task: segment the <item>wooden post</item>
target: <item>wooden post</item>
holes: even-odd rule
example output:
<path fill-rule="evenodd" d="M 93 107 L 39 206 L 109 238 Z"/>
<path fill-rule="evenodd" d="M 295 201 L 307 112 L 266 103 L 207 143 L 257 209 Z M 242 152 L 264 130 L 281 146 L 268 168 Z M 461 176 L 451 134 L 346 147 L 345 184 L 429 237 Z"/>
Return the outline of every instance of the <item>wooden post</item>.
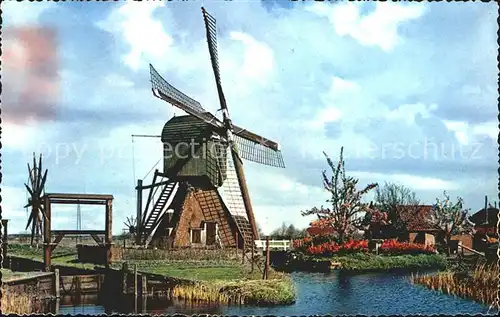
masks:
<path fill-rule="evenodd" d="M 140 245 L 141 241 L 142 223 L 142 190 L 143 180 L 139 179 L 137 181 L 137 202 L 136 223 L 136 227 L 137 225 L 136 232 L 136 245 Z"/>
<path fill-rule="evenodd" d="M 270 247 L 269 236 L 267 236 L 266 239 L 266 255 L 265 266 L 263 274 L 263 279 L 268 279 L 269 264 L 270 252 Z"/>
<path fill-rule="evenodd" d="M 235 245 L 236 255 L 238 255 L 238 233 L 236 229 L 235 236 Z"/>
<path fill-rule="evenodd" d="M 252 232 L 252 237 L 251 254 L 251 273 L 255 272 L 254 271 L 254 263 L 255 255 L 254 257 L 255 242 L 254 237 Z"/>
<path fill-rule="evenodd" d="M 111 262 L 111 256 L 112 234 L 112 200 L 107 200 L 106 203 L 105 227 L 105 238 L 106 254 L 106 258 L 105 265 L 108 269 Z"/>
<path fill-rule="evenodd" d="M 248 191 L 245 177 L 243 169 L 241 160 L 238 156 L 235 151 L 231 151 L 232 156 L 237 177 L 239 185 L 240 186 L 243 200 L 247 214 L 248 219 L 250 223 L 254 235 L 259 241 L 259 234 L 257 229 L 254 215 Z"/>
<path fill-rule="evenodd" d="M 122 266 L 122 292 L 125 296 L 127 294 L 127 290 L 128 286 L 127 286 L 128 268 L 128 263 L 126 262 L 124 262 Z"/>
<path fill-rule="evenodd" d="M 137 264 L 134 264 L 134 296 L 137 297 L 138 293 L 138 279 Z"/>
<path fill-rule="evenodd" d="M 51 269 L 51 256 L 52 252 L 51 239 L 51 207 L 50 200 L 47 195 L 44 198 L 45 216 L 43 221 L 44 241 L 44 265 L 45 271 L 49 272 Z"/>
<path fill-rule="evenodd" d="M 245 254 L 245 241 L 243 238 L 242 251 L 242 264 L 244 264 Z"/>
<path fill-rule="evenodd" d="M 142 288 L 141 294 L 142 296 L 146 296 L 148 295 L 147 284 L 147 276 L 145 275 L 141 275 L 141 278 L 142 282 L 141 280 Z"/>
<path fill-rule="evenodd" d="M 60 298 L 60 278 L 59 269 L 55 269 L 54 274 L 54 292 L 55 296 L 57 299 Z"/>
<path fill-rule="evenodd" d="M 488 213 L 487 206 L 488 208 L 488 199 L 486 195 L 485 198 L 485 215 L 486 219 L 485 220 L 486 224 L 489 224 Z"/>
<path fill-rule="evenodd" d="M 141 310 L 144 315 L 146 313 L 147 305 L 147 297 L 145 296 L 143 297 L 142 298 L 142 305 Z"/>
<path fill-rule="evenodd" d="M 1 243 L 2 249 L 2 265 L 5 260 L 7 256 L 8 242 L 8 234 L 7 232 L 8 220 L 4 219 L 2 219 L 1 222 L 3 230 L 2 237 L 2 245 Z"/>
<path fill-rule="evenodd" d="M 55 302 L 55 310 L 54 314 L 57 315 L 59 315 L 60 303 L 60 298 L 57 298 Z"/>

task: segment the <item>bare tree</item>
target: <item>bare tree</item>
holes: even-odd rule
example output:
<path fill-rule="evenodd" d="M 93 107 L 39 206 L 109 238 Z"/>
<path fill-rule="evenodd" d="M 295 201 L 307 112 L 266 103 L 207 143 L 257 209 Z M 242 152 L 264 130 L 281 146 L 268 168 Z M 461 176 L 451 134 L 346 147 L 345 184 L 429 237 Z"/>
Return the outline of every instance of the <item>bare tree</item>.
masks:
<path fill-rule="evenodd" d="M 301 212 L 303 216 L 312 215 L 316 215 L 319 219 L 311 224 L 314 226 L 323 227 L 332 227 L 337 235 L 340 242 L 342 242 L 351 235 L 361 225 L 362 219 L 359 215 L 360 212 L 367 212 L 369 205 L 361 202 L 361 197 L 377 186 L 377 184 L 369 184 L 363 189 L 359 191 L 355 188 L 359 180 L 346 175 L 345 168 L 345 163 L 343 159 L 343 147 L 341 147 L 339 162 L 335 165 L 325 152 L 324 154 L 332 171 L 331 179 L 328 177 L 326 171 L 323 171 L 323 183 L 326 190 L 331 194 L 331 198 L 325 202 L 331 204 L 331 208 L 317 207 Z"/>
<path fill-rule="evenodd" d="M 408 229 L 408 223 L 410 219 L 415 216 L 420 204 L 419 200 L 414 192 L 405 186 L 393 183 L 388 183 L 386 182 L 383 187 L 377 187 L 375 193 L 375 203 L 373 206 L 373 210 L 384 214 L 384 220 L 386 224 L 393 227 L 398 234 L 405 233 Z M 372 219 L 373 213 L 367 212 L 365 221 L 369 223 Z"/>

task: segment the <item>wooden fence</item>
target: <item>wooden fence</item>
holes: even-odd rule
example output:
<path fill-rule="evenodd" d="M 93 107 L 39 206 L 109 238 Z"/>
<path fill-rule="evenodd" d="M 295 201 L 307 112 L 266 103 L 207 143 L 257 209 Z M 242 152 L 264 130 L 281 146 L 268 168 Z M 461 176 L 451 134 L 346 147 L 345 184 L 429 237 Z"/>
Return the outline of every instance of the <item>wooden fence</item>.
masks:
<path fill-rule="evenodd" d="M 290 240 L 269 240 L 269 248 L 272 250 L 286 251 L 291 249 L 292 247 L 292 241 Z M 257 249 L 261 249 L 265 250 L 266 248 L 266 240 L 255 240 L 255 245 Z"/>

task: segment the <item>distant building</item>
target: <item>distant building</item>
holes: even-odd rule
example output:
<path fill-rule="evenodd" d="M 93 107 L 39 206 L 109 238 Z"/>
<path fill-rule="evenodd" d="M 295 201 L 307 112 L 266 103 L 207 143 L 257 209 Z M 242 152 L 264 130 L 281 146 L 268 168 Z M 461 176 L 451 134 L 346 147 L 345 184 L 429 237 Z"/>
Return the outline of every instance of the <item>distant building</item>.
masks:
<path fill-rule="evenodd" d="M 473 240 L 472 244 L 474 249 L 482 252 L 486 250 L 488 246 L 487 236 L 492 237 L 498 238 L 497 230 L 498 230 L 497 226 L 499 209 L 494 207 L 490 205 L 485 211 L 485 208 L 478 211 L 469 217 L 469 219 L 474 225 L 474 231 Z"/>

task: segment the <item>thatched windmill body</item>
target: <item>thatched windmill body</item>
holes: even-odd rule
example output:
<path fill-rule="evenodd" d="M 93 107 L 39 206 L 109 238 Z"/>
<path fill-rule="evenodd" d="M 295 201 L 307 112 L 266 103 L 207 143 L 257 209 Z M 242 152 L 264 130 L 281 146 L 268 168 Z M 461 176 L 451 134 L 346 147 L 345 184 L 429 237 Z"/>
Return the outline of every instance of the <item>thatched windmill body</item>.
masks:
<path fill-rule="evenodd" d="M 37 245 L 40 234 L 43 232 L 43 218 L 46 218 L 42 198 L 48 170 L 46 169 L 42 177 L 42 155 L 40 154 L 38 166 L 37 164 L 35 154 L 33 154 L 33 168 L 28 163 L 29 181 L 29 185 L 24 183 L 29 195 L 27 205 L 23 206 L 26 208 L 30 208 L 30 211 L 26 228 L 27 229 L 31 226 L 31 244 L 32 246 L 36 237 Z"/>
<path fill-rule="evenodd" d="M 268 166 L 284 167 L 283 159 L 277 143 L 232 124 L 221 84 L 217 55 L 215 19 L 202 8 L 206 31 L 209 51 L 222 114 L 222 120 L 205 110 L 199 102 L 182 93 L 171 85 L 150 65 L 153 95 L 185 111 L 188 115 L 174 117 L 165 124 L 161 137 L 164 148 L 164 160 L 163 173 L 155 172 L 152 185 L 141 187 L 150 189 L 145 209 L 139 201 L 137 220 L 139 237 L 137 241 L 147 245 L 152 241 L 168 236 L 175 247 L 197 244 L 207 245 L 219 244 L 224 247 L 237 245 L 243 242 L 249 243 L 254 239 L 260 239 L 244 175 L 242 158 Z M 155 191 L 160 193 L 154 203 Z"/>

